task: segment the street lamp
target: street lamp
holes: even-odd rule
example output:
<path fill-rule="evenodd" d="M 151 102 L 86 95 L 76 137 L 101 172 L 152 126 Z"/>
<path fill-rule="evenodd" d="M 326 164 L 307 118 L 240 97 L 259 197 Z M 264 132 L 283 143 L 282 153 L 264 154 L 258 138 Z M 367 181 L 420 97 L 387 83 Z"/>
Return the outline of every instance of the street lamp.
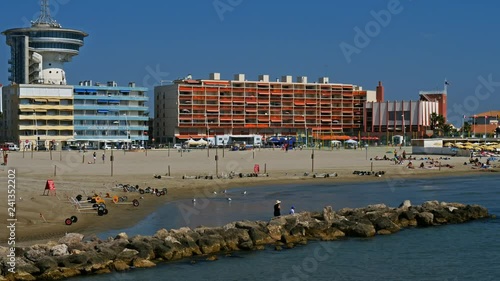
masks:
<path fill-rule="evenodd" d="M 38 147 L 39 143 L 38 134 L 37 123 L 36 114 L 36 110 L 33 109 L 34 116 L 35 130 L 35 136 L 36 148 L 38 152 Z M 32 149 L 33 151 L 33 148 Z"/>
<path fill-rule="evenodd" d="M 305 117 L 304 118 L 304 124 L 305 140 L 305 145 L 307 148 L 308 144 L 308 134 L 307 125 L 306 116 L 305 114 L 301 116 Z"/>
<path fill-rule="evenodd" d="M 125 143 L 127 150 L 129 147 L 130 137 L 130 133 L 128 125 L 128 118 L 126 113 L 122 114 L 125 116 L 126 124 L 126 137 L 127 135 L 126 145 Z"/>
<path fill-rule="evenodd" d="M 368 144 L 365 144 L 365 152 L 366 150 L 365 155 L 365 160 L 369 159 L 368 158 Z"/>
<path fill-rule="evenodd" d="M 403 146 L 406 146 L 406 130 L 405 123 L 404 114 L 402 114 L 402 119 L 403 135 Z"/>

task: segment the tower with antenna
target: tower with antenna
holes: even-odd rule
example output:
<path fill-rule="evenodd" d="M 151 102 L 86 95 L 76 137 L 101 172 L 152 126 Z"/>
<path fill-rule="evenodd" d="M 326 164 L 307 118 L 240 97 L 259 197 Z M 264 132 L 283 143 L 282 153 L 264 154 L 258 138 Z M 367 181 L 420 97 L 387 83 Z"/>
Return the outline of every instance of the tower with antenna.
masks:
<path fill-rule="evenodd" d="M 84 39 L 88 34 L 79 30 L 64 28 L 51 17 L 50 13 L 49 0 L 40 0 L 40 15 L 36 20 L 32 21 L 30 27 L 16 28 L 5 30 L 2 34 L 6 36 L 6 43 L 11 47 L 11 57 L 9 60 L 9 82 L 19 84 L 45 84 L 66 85 L 67 81 L 66 74 L 64 70 L 64 63 L 71 61 L 72 57 L 79 54 L 79 50 L 84 44 Z"/>

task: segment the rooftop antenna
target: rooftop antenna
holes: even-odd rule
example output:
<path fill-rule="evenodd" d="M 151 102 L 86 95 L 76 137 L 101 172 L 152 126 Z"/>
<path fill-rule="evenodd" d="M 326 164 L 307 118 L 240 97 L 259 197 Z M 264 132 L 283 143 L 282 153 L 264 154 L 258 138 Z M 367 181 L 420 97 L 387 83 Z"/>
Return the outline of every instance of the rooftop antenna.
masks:
<path fill-rule="evenodd" d="M 40 3 L 41 8 L 40 11 L 40 16 L 36 20 L 32 22 L 32 26 L 41 25 L 47 25 L 53 27 L 61 28 L 61 25 L 56 22 L 50 15 L 49 0 L 41 0 Z"/>

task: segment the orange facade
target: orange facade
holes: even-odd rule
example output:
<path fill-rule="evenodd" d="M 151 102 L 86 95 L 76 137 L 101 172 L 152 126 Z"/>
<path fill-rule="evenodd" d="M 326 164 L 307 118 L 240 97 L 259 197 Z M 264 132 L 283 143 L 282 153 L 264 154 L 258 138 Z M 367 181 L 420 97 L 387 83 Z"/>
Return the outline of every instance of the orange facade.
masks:
<path fill-rule="evenodd" d="M 218 134 L 285 134 L 289 135 L 302 134 L 307 130 L 308 134 L 318 139 L 334 139 L 341 135 L 355 135 L 361 130 L 363 105 L 366 100 L 366 91 L 360 90 L 355 86 L 342 84 L 296 83 L 273 82 L 206 80 L 190 80 L 188 84 L 186 81 L 178 82 L 178 120 L 179 136 L 193 134 L 194 128 L 199 136 Z"/>

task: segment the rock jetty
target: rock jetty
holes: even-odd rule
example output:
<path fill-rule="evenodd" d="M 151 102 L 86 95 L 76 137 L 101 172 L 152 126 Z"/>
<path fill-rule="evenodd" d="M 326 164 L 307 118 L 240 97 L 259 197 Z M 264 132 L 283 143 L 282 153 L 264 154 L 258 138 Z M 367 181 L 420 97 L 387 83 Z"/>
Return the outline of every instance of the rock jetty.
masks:
<path fill-rule="evenodd" d="M 225 254 L 235 251 L 264 249 L 267 245 L 278 249 L 285 247 L 290 248 L 297 244 L 305 244 L 309 240 L 336 240 L 348 237 L 370 237 L 395 233 L 406 227 L 427 227 L 439 225 L 462 223 L 473 220 L 491 217 L 486 208 L 476 205 L 430 201 L 418 206 L 412 206 L 410 201 L 406 200 L 398 208 L 390 208 L 383 204 L 370 205 L 363 208 L 346 208 L 335 211 L 329 206 L 325 207 L 322 212 L 304 212 L 273 218 L 269 221 L 240 221 L 228 224 L 222 227 L 213 227 L 183 228 L 172 230 L 161 229 L 152 236 L 141 236 L 129 237 L 124 233 L 103 241 L 97 238 L 84 239 L 83 234 L 69 233 L 57 241 L 15 249 L 16 258 L 7 258 L 10 248 L 0 247 L 0 280 L 57 280 L 80 275 L 100 274 L 139 268 L 154 267 L 158 262 L 178 260 L 198 256 L 211 260 L 217 259 L 217 254 Z M 15 264 L 15 274 L 8 270 Z"/>

